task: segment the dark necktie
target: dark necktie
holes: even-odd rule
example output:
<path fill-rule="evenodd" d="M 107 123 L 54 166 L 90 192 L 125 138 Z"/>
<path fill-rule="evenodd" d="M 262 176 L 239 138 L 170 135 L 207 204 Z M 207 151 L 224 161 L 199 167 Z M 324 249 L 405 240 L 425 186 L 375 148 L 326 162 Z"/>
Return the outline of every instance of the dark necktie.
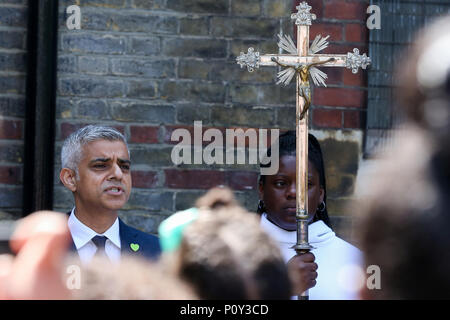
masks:
<path fill-rule="evenodd" d="M 97 249 L 95 256 L 99 257 L 100 256 L 106 256 L 105 251 L 105 243 L 108 238 L 105 236 L 100 236 L 98 235 L 94 237 L 93 236 L 92 240 L 95 245 L 96 245 Z"/>

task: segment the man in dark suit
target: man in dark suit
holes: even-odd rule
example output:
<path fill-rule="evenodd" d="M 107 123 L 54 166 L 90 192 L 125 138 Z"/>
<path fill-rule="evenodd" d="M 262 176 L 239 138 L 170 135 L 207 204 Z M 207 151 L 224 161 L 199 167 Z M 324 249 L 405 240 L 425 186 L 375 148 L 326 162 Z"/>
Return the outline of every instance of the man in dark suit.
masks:
<path fill-rule="evenodd" d="M 60 174 L 60 181 L 74 194 L 75 206 L 69 214 L 68 225 L 73 241 L 73 247 L 78 253 L 82 262 L 87 264 L 96 255 L 105 255 L 113 262 L 118 262 L 123 254 L 140 255 L 146 258 L 156 258 L 160 253 L 160 247 L 158 238 L 128 226 L 118 217 L 118 211 L 125 205 L 129 198 L 132 186 L 130 166 L 131 166 L 130 156 L 125 137 L 114 128 L 90 125 L 71 134 L 64 142 L 61 153 L 62 167 Z"/>

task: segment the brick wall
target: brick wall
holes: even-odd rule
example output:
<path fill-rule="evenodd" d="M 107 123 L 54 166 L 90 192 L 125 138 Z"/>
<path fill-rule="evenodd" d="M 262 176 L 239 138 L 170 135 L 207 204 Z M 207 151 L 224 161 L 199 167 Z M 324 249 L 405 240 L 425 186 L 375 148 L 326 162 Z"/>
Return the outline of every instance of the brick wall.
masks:
<path fill-rule="evenodd" d="M 26 67 L 27 0 L 1 0 L 0 5 L 0 219 L 17 218 L 21 216 L 22 202 L 23 148 L 25 105 Z"/>
<path fill-rule="evenodd" d="M 60 1 L 59 51 L 56 149 L 59 154 L 62 140 L 77 128 L 90 123 L 101 123 L 115 126 L 129 138 L 133 164 L 133 191 L 129 202 L 120 215 L 128 222 L 143 230 L 155 233 L 160 221 L 175 211 L 192 206 L 196 198 L 215 185 L 227 185 L 234 189 L 239 200 L 250 210 L 255 210 L 257 200 L 256 185 L 258 167 L 250 165 L 174 165 L 169 157 L 175 142 L 170 141 L 171 133 L 178 128 L 185 128 L 192 132 L 194 121 L 202 121 L 203 128 L 271 128 L 294 129 L 295 99 L 295 88 L 293 84 L 287 87 L 275 86 L 277 68 L 261 68 L 252 74 L 235 63 L 236 56 L 251 46 L 262 53 L 278 53 L 276 33 L 282 32 L 292 34 L 293 29 L 290 15 L 298 1 L 258 0 L 162 0 L 66 1 Z M 327 167 L 329 207 L 339 234 L 350 240 L 351 218 L 345 211 L 344 203 L 352 194 L 361 152 L 363 123 L 366 97 L 365 73 L 354 74 L 341 68 L 327 68 L 329 88 L 315 88 L 310 127 L 323 143 Z M 331 34 L 331 47 L 324 52 L 345 53 L 356 47 L 367 53 L 365 19 L 366 1 L 310 1 L 313 11 L 319 18 L 312 26 L 311 39 L 316 33 Z M 68 211 L 72 204 L 72 196 L 58 181 L 57 174 L 60 162 L 58 158 L 55 170 L 55 209 Z M 82 14 L 81 30 L 68 30 L 65 25 L 65 8 L 72 4 L 79 4 Z"/>
<path fill-rule="evenodd" d="M 218 185 L 230 185 L 243 205 L 254 211 L 257 202 L 256 183 L 258 168 L 253 165 L 174 165 L 169 157 L 176 142 L 170 140 L 172 132 L 180 127 L 193 131 L 194 121 L 202 121 L 204 129 L 217 128 L 223 132 L 226 128 L 267 128 L 294 129 L 295 89 L 293 84 L 287 87 L 275 86 L 277 68 L 261 68 L 252 74 L 235 63 L 236 56 L 251 46 L 262 53 L 278 53 L 276 36 L 281 30 L 291 35 L 294 28 L 289 16 L 299 1 L 259 0 L 72 0 L 60 0 L 59 5 L 58 68 L 56 131 L 56 154 L 54 208 L 61 211 L 69 210 L 73 203 L 72 196 L 59 182 L 61 142 L 73 131 L 87 124 L 100 123 L 116 127 L 128 137 L 133 163 L 133 190 L 130 201 L 121 213 L 125 221 L 143 230 L 155 233 L 160 221 L 175 211 L 187 208 L 209 188 Z M 366 92 L 366 73 L 360 72 L 356 75 L 343 68 L 327 68 L 328 88 L 315 88 L 311 114 L 311 130 L 323 144 L 327 172 L 329 209 L 338 234 L 350 240 L 351 218 L 345 208 L 345 201 L 352 196 L 362 148 L 362 131 L 364 127 Z M 19 212 L 21 205 L 21 196 L 24 117 L 26 10 L 25 0 L 8 0 L 0 3 L 0 123 L 2 129 L 0 139 L 0 211 Z M 367 1 L 308 0 L 318 18 L 312 25 L 311 39 L 318 33 L 331 35 L 329 53 L 345 53 L 355 47 L 366 53 L 367 33 L 365 26 Z M 72 4 L 79 5 L 82 13 L 81 30 L 67 30 L 65 9 Z"/>
<path fill-rule="evenodd" d="M 333 68 L 329 67 L 321 69 L 328 74 L 327 87 L 314 88 L 312 123 L 314 128 L 353 129 L 362 129 L 366 127 L 364 123 L 367 100 L 367 76 L 366 71 L 360 71 L 356 74 L 345 68 Z M 368 53 L 368 30 L 366 25 L 368 1 L 349 0 L 309 0 L 308 3 L 313 7 L 313 11 L 317 17 L 311 28 L 310 38 L 314 39 L 317 34 L 330 35 L 329 41 L 331 45 L 322 53 L 337 53 L 344 54 L 348 52 L 352 52 L 353 48 L 358 48 L 361 53 Z"/>

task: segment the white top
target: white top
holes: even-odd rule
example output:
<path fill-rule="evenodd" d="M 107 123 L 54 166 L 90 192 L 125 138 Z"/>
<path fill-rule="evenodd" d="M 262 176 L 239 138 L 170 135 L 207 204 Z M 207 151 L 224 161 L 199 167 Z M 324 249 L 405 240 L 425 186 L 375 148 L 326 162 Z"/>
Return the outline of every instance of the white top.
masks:
<path fill-rule="evenodd" d="M 97 246 L 90 240 L 97 235 L 108 237 L 105 243 L 105 253 L 112 262 L 119 262 L 121 254 L 121 246 L 119 230 L 119 220 L 117 218 L 111 227 L 102 234 L 99 234 L 81 222 L 74 214 L 75 208 L 73 208 L 68 220 L 68 227 L 82 263 L 85 264 L 89 263 L 97 251 Z"/>
<path fill-rule="evenodd" d="M 362 265 L 362 253 L 359 249 L 336 236 L 335 234 L 323 221 L 319 220 L 309 225 L 308 231 L 309 243 L 315 248 L 310 251 L 314 254 L 318 269 L 317 285 L 309 290 L 309 300 L 339 300 L 358 299 L 359 290 L 365 283 Z M 287 231 L 280 228 L 267 219 L 265 212 L 261 218 L 261 227 L 275 240 L 279 243 L 282 254 L 286 263 L 296 254 L 295 250 L 291 248 L 296 242 L 296 231 Z"/>

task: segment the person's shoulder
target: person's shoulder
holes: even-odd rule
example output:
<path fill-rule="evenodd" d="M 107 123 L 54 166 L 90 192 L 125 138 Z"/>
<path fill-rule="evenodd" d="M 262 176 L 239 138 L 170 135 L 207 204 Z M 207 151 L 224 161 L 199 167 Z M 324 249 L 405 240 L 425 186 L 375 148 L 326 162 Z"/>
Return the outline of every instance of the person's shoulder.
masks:
<path fill-rule="evenodd" d="M 335 238 L 335 243 L 340 247 L 345 250 L 358 255 L 362 255 L 362 251 L 356 246 L 348 242 L 337 236 Z"/>
<path fill-rule="evenodd" d="M 143 238 L 144 238 L 149 241 L 156 242 L 154 241 L 159 242 L 159 238 L 156 236 L 155 235 L 144 232 L 132 227 L 129 228 L 132 228 L 138 235 L 138 237 Z"/>
<path fill-rule="evenodd" d="M 156 236 L 142 231 L 129 225 L 124 222 L 120 220 L 121 221 L 121 225 L 128 233 L 132 233 L 137 237 L 141 239 L 147 240 L 151 242 L 158 241 L 159 241 L 159 238 Z"/>

